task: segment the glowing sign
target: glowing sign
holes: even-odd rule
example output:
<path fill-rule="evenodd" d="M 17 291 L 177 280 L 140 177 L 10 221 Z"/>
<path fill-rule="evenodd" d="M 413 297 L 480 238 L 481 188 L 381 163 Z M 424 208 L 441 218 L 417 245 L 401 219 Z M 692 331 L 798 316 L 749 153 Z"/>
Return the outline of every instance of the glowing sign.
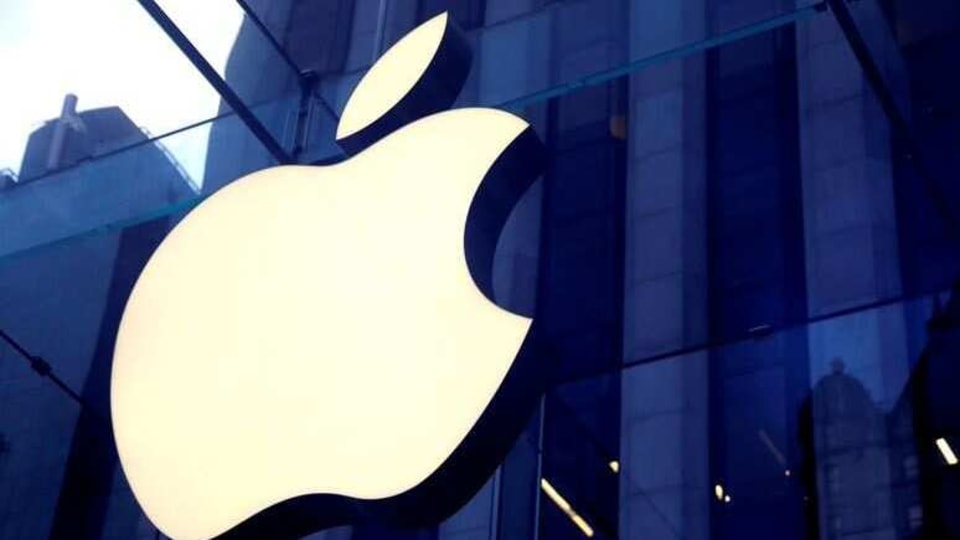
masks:
<path fill-rule="evenodd" d="M 424 23 L 387 52 L 360 83 L 344 112 L 337 138 L 354 157 L 329 167 L 290 166 L 271 168 L 237 180 L 200 205 L 177 226 L 152 257 L 129 297 L 116 344 L 111 393 L 114 430 L 123 469 L 145 513 L 164 533 L 177 540 L 240 537 L 292 538 L 331 525 L 369 518 L 394 523 L 435 522 L 456 510 L 482 485 L 519 432 L 540 391 L 538 358 L 531 318 L 503 310 L 492 302 L 491 265 L 497 238 L 513 203 L 540 172 L 541 146 L 529 125 L 517 116 L 491 109 L 462 109 L 430 114 L 451 104 L 466 75 L 463 39 L 444 14 Z"/>

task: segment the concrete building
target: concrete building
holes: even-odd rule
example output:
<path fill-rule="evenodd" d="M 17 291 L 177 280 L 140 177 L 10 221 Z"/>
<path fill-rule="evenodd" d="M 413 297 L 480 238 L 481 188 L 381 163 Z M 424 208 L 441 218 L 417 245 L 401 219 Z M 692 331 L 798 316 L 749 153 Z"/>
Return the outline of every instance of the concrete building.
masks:
<path fill-rule="evenodd" d="M 138 273 L 168 228 L 166 219 L 93 233 L 117 219 L 136 218 L 160 206 L 193 196 L 194 189 L 177 165 L 117 107 L 76 111 L 77 97 L 67 95 L 61 117 L 47 122 L 30 135 L 18 181 L 6 184 L 0 192 L 0 327 L 51 365 L 59 377 L 83 399 L 84 409 L 32 372 L 24 358 L 7 346 L 0 348 L 0 413 L 4 443 L 0 461 L 0 539 L 76 538 L 78 534 L 99 535 L 113 492 L 123 492 L 124 482 L 109 457 L 115 454 L 110 436 L 108 385 L 113 342 L 122 307 Z M 140 513 L 132 506 L 123 515 L 138 521 Z M 130 538 L 126 530 L 122 535 L 102 537 Z"/>

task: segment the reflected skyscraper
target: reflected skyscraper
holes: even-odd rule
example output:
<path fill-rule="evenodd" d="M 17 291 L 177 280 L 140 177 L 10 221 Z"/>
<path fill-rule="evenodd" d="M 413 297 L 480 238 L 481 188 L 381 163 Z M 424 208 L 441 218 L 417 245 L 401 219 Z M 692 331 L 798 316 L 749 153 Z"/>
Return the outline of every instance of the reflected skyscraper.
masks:
<path fill-rule="evenodd" d="M 124 492 L 122 476 L 117 474 L 116 457 L 108 424 L 110 359 L 120 312 L 139 271 L 168 228 L 166 219 L 142 224 L 45 251 L 30 251 L 16 255 L 17 264 L 0 264 L 0 321 L 5 331 L 32 346 L 33 354 L 42 355 L 81 396 L 85 405 L 81 412 L 55 394 L 36 392 L 19 400 L 7 414 L 42 414 L 51 417 L 50 422 L 20 423 L 4 428 L 5 451 L 0 454 L 0 467 L 35 471 L 27 483 L 5 482 L 0 485 L 0 496 L 8 510 L 20 509 L 18 520 L 0 520 L 0 538 L 91 538 L 100 535 L 113 491 Z M 98 209 L 112 202 L 138 207 L 161 204 L 193 192 L 190 183 L 170 157 L 152 142 L 118 106 L 78 112 L 75 95 L 66 97 L 61 115 L 33 131 L 25 150 L 19 181 L 0 191 L 0 228 L 3 232 L 0 256 L 62 234 L 82 221 L 96 222 Z M 101 176 L 81 166 L 86 162 L 138 143 L 141 147 L 111 161 L 110 174 Z M 57 290 L 83 275 L 84 287 L 72 287 L 69 296 L 57 298 Z M 40 339 L 36 332 L 41 328 L 60 328 L 56 339 Z M 29 491 L 29 486 L 37 482 L 60 486 L 57 490 Z M 12 355 L 4 358 L 5 370 L 14 369 L 21 360 Z M 12 388 L 33 383 L 33 379 L 11 381 Z M 139 520 L 136 513 L 126 512 L 127 520 Z"/>

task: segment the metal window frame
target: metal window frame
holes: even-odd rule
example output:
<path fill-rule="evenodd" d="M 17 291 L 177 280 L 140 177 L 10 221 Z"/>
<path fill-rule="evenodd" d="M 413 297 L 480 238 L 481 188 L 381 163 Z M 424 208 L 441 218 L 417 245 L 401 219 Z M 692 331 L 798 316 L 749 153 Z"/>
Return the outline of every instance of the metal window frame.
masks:
<path fill-rule="evenodd" d="M 155 0 L 136 0 L 152 18 L 235 113 L 251 133 L 280 164 L 288 164 L 295 163 L 294 159 L 270 133 L 264 125 L 225 80 L 217 72 L 196 47 L 159 5 Z M 276 42 L 271 39 L 272 44 Z"/>

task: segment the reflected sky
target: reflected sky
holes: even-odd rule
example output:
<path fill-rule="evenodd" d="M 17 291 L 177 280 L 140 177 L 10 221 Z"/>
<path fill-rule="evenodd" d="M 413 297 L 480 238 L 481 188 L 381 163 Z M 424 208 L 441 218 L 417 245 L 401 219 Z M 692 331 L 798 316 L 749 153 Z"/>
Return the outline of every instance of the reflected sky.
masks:
<path fill-rule="evenodd" d="M 79 111 L 114 105 L 121 107 L 134 122 L 155 136 L 213 116 L 217 113 L 219 97 L 135 0 L 0 0 L 0 61 L 4 82 L 0 87 L 0 166 L 18 172 L 28 135 L 45 121 L 58 116 L 64 95 L 73 92 L 79 97 Z M 221 74 L 242 20 L 242 12 L 235 2 L 228 0 L 162 0 L 160 4 Z M 172 150 L 193 178 L 202 178 L 206 135 L 190 139 L 201 144 Z"/>

